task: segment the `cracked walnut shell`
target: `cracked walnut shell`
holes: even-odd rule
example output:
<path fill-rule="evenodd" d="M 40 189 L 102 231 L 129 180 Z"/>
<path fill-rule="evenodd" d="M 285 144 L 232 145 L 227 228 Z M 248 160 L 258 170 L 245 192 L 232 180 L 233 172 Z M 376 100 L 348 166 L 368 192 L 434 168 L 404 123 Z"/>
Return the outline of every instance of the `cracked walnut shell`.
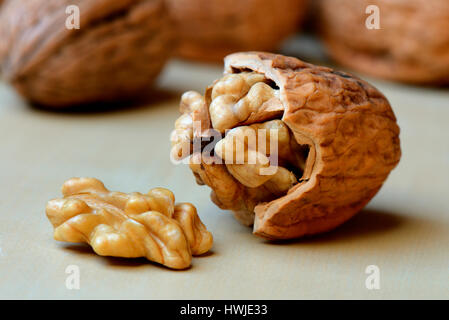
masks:
<path fill-rule="evenodd" d="M 449 2 L 445 0 L 435 0 L 431 1 L 423 0 L 319 0 L 319 25 L 322 34 L 331 56 L 341 63 L 356 70 L 378 77 L 405 82 L 428 84 L 449 84 Z M 373 5 L 379 7 L 379 15 L 380 29 L 369 29 L 364 25 L 370 15 L 366 13 L 366 8 Z"/>
<path fill-rule="evenodd" d="M 298 30 L 301 21 L 306 11 L 306 0 L 285 0 L 279 1 L 263 0 L 165 0 L 180 40 L 177 52 L 182 57 L 192 59 L 210 61 L 221 61 L 228 54 L 239 51 L 254 50 L 276 50 L 284 39 Z"/>
<path fill-rule="evenodd" d="M 151 189 L 147 194 L 136 193 L 128 194 L 108 191 L 100 180 L 91 178 L 73 178 L 64 183 L 62 190 L 63 198 L 49 201 L 46 208 L 46 215 L 54 227 L 54 238 L 60 241 L 89 243 L 96 253 L 102 256 L 110 256 L 131 258 L 142 257 L 174 269 L 182 269 L 190 266 L 192 255 L 200 255 L 206 252 L 211 248 L 213 241 L 212 235 L 208 232 L 198 216 L 195 207 L 189 203 L 175 204 L 175 199 L 173 193 L 166 189 L 160 188 Z"/>
<path fill-rule="evenodd" d="M 176 122 L 174 131 L 171 137 L 173 159 L 187 158 L 198 183 L 210 186 L 212 190 L 211 199 L 222 209 L 232 210 L 238 220 L 247 225 L 253 225 L 254 234 L 271 239 L 289 239 L 328 231 L 338 226 L 360 211 L 377 192 L 393 168 L 398 164 L 401 154 L 398 128 L 395 116 L 386 98 L 375 88 L 366 82 L 348 74 L 306 63 L 295 58 L 260 52 L 230 54 L 225 60 L 225 76 L 208 87 L 204 97 L 198 93 L 188 92 L 181 98 L 181 118 Z M 269 129 L 275 133 L 273 141 L 264 136 L 251 139 L 261 129 Z M 243 142 L 241 163 L 236 161 L 236 148 L 231 148 L 238 141 Z M 212 140 L 212 152 L 207 152 L 202 142 Z M 267 139 L 264 149 L 259 147 L 260 139 Z M 269 171 L 273 159 L 279 163 Z M 200 139 L 201 148 L 193 147 Z M 262 175 L 260 169 L 268 170 Z M 279 148 L 270 148 L 275 143 Z M 254 161 L 249 163 L 250 155 Z"/>
<path fill-rule="evenodd" d="M 145 92 L 159 74 L 167 59 L 172 46 L 172 33 L 167 11 L 162 0 L 8 0 L 3 4 L 0 15 L 0 67 L 3 77 L 14 85 L 17 90 L 31 102 L 51 107 L 66 107 L 74 105 L 130 99 Z M 77 5 L 80 11 L 80 29 L 66 29 L 66 20 L 71 17 L 65 11 L 69 5 Z"/>

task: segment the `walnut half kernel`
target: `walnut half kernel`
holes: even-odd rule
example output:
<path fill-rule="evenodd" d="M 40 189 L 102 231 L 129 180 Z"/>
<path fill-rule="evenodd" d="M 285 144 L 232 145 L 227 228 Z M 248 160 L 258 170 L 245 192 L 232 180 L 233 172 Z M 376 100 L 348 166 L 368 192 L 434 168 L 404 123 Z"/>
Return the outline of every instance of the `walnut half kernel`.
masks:
<path fill-rule="evenodd" d="M 378 191 L 390 172 L 400 160 L 399 130 L 395 116 L 386 98 L 375 88 L 366 82 L 351 75 L 306 63 L 295 58 L 260 52 L 246 52 L 229 55 L 225 60 L 225 75 L 206 89 L 204 96 L 195 92 L 188 92 L 183 95 L 180 108 L 182 115 L 176 122 L 171 139 L 172 149 L 171 154 L 174 159 L 187 159 L 198 183 L 212 188 L 211 198 L 220 208 L 233 211 L 236 218 L 246 225 L 253 225 L 254 234 L 271 239 L 289 239 L 328 231 L 343 223 L 363 208 Z M 211 148 L 202 141 L 213 139 Z M 197 141 L 202 140 L 199 149 Z M 258 135 L 263 130 L 266 135 Z"/>
<path fill-rule="evenodd" d="M 131 258 L 142 257 L 174 269 L 183 269 L 190 266 L 192 255 L 200 255 L 209 251 L 213 242 L 213 238 L 201 221 L 194 206 L 189 203 L 175 204 L 175 197 L 171 191 L 161 188 L 152 189 L 147 194 L 112 192 L 107 189 L 101 181 L 91 178 L 73 178 L 64 183 L 62 190 L 63 198 L 48 201 L 46 212 L 48 218 L 54 227 L 54 238 L 59 241 L 88 243 L 98 255 Z"/>

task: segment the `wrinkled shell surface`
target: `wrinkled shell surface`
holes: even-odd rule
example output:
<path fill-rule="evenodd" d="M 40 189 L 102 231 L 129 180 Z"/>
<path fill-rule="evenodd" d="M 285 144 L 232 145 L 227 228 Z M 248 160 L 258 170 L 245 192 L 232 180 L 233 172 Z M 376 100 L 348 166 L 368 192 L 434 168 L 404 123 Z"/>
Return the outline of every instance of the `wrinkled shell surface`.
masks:
<path fill-rule="evenodd" d="M 111 101 L 131 98 L 145 91 L 150 86 L 165 64 L 171 45 L 170 23 L 162 0 L 12 0 L 4 3 L 0 16 L 0 65 L 3 76 L 15 86 L 21 94 L 33 102 L 44 105 L 58 107 L 101 101 Z M 68 5 L 77 5 L 80 9 L 80 29 L 66 29 L 66 19 L 70 16 L 65 12 Z"/>
<path fill-rule="evenodd" d="M 421 0 L 320 0 L 320 17 L 319 24 L 330 54 L 338 61 L 350 67 L 375 76 L 404 82 L 449 84 L 449 0 L 435 0 L 431 1 Z M 370 30 L 365 27 L 365 22 L 369 15 L 364 12 L 368 5 L 377 5 L 380 10 L 380 30 Z"/>
<path fill-rule="evenodd" d="M 223 164 L 210 164 L 206 158 L 199 164 L 191 164 L 191 168 L 200 184 L 208 184 L 212 189 L 212 199 L 220 208 L 233 210 L 237 219 L 248 225 L 254 224 L 254 234 L 271 239 L 289 239 L 328 231 L 343 223 L 363 208 L 377 192 L 391 171 L 399 162 L 401 154 L 398 128 L 395 116 L 386 98 L 375 88 L 364 81 L 345 73 L 337 72 L 328 68 L 311 65 L 294 58 L 258 52 L 232 54 L 225 59 L 225 75 L 250 70 L 263 74 L 280 88 L 280 98 L 284 107 L 284 112 L 281 118 L 292 132 L 298 144 L 310 147 L 302 177 L 285 195 L 272 200 L 258 189 L 245 187 L 234 178 Z M 254 208 L 254 214 L 248 212 L 249 208 Z"/>
<path fill-rule="evenodd" d="M 276 50 L 283 39 L 297 31 L 306 9 L 306 0 L 284 0 L 280 1 L 260 0 L 167 0 L 168 7 L 171 15 L 175 22 L 177 33 L 181 39 L 178 54 L 187 58 L 211 61 L 219 61 L 232 52 L 252 50 Z"/>
<path fill-rule="evenodd" d="M 128 194 L 108 191 L 100 180 L 89 178 L 73 178 L 64 183 L 62 188 L 63 198 L 48 201 L 46 212 L 48 218 L 54 227 L 54 238 L 59 241 L 89 243 L 98 255 L 132 258 L 137 257 L 143 257 L 171 268 L 182 269 L 190 266 L 192 255 L 199 255 L 205 253 L 211 248 L 213 240 L 211 235 L 200 220 L 194 206 L 188 203 L 174 204 L 175 197 L 168 189 L 158 188 L 150 190 L 147 194 L 135 193 Z"/>

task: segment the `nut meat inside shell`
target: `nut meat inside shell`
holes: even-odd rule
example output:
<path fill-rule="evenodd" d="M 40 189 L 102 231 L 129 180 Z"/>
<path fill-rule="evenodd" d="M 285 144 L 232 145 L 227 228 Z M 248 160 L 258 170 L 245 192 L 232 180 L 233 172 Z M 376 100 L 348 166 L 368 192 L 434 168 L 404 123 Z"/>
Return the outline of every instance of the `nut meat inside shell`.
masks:
<path fill-rule="evenodd" d="M 180 146 L 211 134 L 211 130 L 221 137 L 210 156 L 204 153 L 200 163 L 194 161 L 196 152 L 190 158 L 190 166 L 199 184 L 208 184 L 212 189 L 211 199 L 221 208 L 234 211 L 236 218 L 246 225 L 254 225 L 253 232 L 260 236 L 273 239 L 289 239 L 328 231 L 343 223 L 363 208 L 377 192 L 391 171 L 400 160 L 399 128 L 394 114 L 386 98 L 376 89 L 364 81 L 345 73 L 334 71 L 328 68 L 315 66 L 290 57 L 265 53 L 250 52 L 232 54 L 225 59 L 225 76 L 207 89 L 205 96 L 195 95 L 197 109 L 186 107 L 186 95 L 181 101 L 183 117 L 190 120 L 190 124 L 180 129 L 178 125 L 172 137 L 173 157 L 179 156 Z M 268 146 L 262 153 L 245 140 L 244 162 L 239 164 L 223 162 L 225 150 L 244 134 L 262 128 L 277 129 L 279 170 L 267 176 L 257 176 L 257 169 L 268 165 L 267 160 L 270 156 Z M 200 119 L 208 119 L 208 128 L 195 129 L 191 124 Z M 255 97 L 251 97 L 251 92 L 257 86 L 265 87 Z M 255 155 L 256 163 L 246 162 L 251 153 Z"/>

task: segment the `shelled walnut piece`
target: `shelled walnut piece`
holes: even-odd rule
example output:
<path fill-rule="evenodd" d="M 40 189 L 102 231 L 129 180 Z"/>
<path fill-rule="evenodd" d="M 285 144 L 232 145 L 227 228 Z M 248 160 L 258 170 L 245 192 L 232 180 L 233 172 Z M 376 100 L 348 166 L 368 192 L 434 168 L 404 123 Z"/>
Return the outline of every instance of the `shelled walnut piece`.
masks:
<path fill-rule="evenodd" d="M 0 71 L 5 80 L 9 81 L 23 96 L 32 102 L 48 107 L 61 108 L 97 102 L 117 102 L 117 100 L 135 99 L 140 95 L 145 94 L 164 66 L 172 49 L 173 34 L 167 12 L 163 0 L 7 0 L 3 3 L 0 15 Z M 80 15 L 80 29 L 68 29 L 65 22 L 72 17 L 66 13 L 66 8 L 72 5 L 78 6 Z"/>
<path fill-rule="evenodd" d="M 333 229 L 359 212 L 377 192 L 390 172 L 400 160 L 399 131 L 394 114 L 386 98 L 376 89 L 364 81 L 345 73 L 305 63 L 297 59 L 268 53 L 250 52 L 232 54 L 225 59 L 225 76 L 207 88 L 204 98 L 200 94 L 188 93 L 181 99 L 182 118 L 189 119 L 182 127 L 177 121 L 172 138 L 172 156 L 179 159 L 190 155 L 190 166 L 199 184 L 208 184 L 212 189 L 211 199 L 221 208 L 232 210 L 238 220 L 248 225 L 254 225 L 253 233 L 271 239 L 286 239 L 324 232 Z M 278 152 L 272 155 L 268 145 L 260 151 L 257 139 L 251 143 L 247 136 L 252 132 L 269 128 L 278 132 Z M 182 146 L 210 136 L 216 136 L 220 136 L 211 153 L 195 151 L 192 155 L 180 152 Z M 239 139 L 244 145 L 243 153 L 244 163 L 229 163 L 226 153 Z M 261 175 L 259 169 L 270 167 L 272 157 L 277 157 L 279 164 L 278 169 Z M 193 122 L 205 118 L 207 126 L 194 128 Z M 247 161 L 251 152 L 257 161 L 251 163 Z M 231 153 L 229 157 L 233 160 L 236 155 Z M 188 106 L 194 101 L 195 107 Z M 195 97 L 192 101 L 185 97 Z"/>
<path fill-rule="evenodd" d="M 157 188 L 150 190 L 148 194 L 112 192 L 106 189 L 101 181 L 91 178 L 73 178 L 64 183 L 62 190 L 63 198 L 49 201 L 46 208 L 46 215 L 55 228 L 54 235 L 55 240 L 70 242 L 84 242 L 90 244 L 95 252 L 102 256 L 110 256 L 131 258 L 142 257 L 174 269 L 183 269 L 190 266 L 192 255 L 200 255 L 206 252 L 211 248 L 213 241 L 211 233 L 207 231 L 200 219 L 194 206 L 188 203 L 175 204 L 174 194 L 167 189 Z"/>

